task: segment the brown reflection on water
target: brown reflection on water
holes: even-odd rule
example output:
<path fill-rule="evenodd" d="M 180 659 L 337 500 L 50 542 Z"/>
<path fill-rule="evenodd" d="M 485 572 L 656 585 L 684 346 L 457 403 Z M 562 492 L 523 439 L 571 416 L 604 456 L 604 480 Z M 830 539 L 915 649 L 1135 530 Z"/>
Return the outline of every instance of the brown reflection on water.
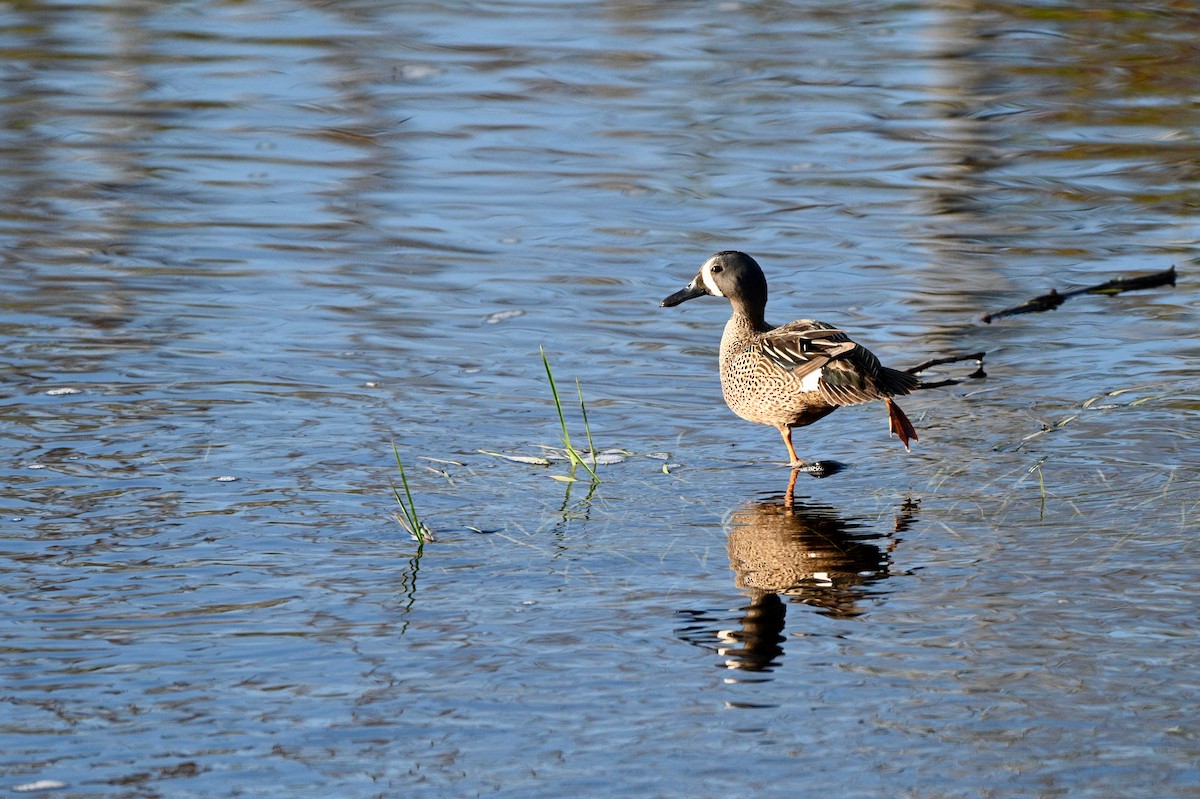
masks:
<path fill-rule="evenodd" d="M 1200 74 L 1194 68 L 1194 40 L 1185 23 L 1173 34 L 1163 18 L 1195 19 L 1195 4 L 1172 4 L 1150 13 L 1133 13 L 1128 5 L 1113 1 L 1051 9 L 1015 3 L 949 5 L 921 34 L 933 67 L 926 99 L 928 119 L 893 121 L 883 135 L 922 144 L 932 158 L 913 183 L 925 212 L 914 220 L 913 235 L 931 256 L 922 294 L 942 297 L 940 313 L 969 309 L 980 292 L 1024 291 L 1025 279 L 1045 287 L 1050 274 L 1167 268 L 1167 258 L 1130 259 L 1132 248 L 1111 243 L 1144 235 L 1139 255 L 1190 252 L 1194 239 L 1195 177 L 1200 147 L 1195 136 L 1195 107 L 1182 99 L 1196 95 Z"/>
<path fill-rule="evenodd" d="M 727 668 L 762 672 L 774 668 L 784 654 L 786 613 L 788 604 L 805 604 L 830 617 L 847 620 L 866 613 L 866 600 L 876 592 L 875 585 L 890 576 L 891 553 L 898 542 L 894 535 L 912 524 L 919 506 L 907 499 L 897 510 L 893 529 L 883 532 L 861 521 L 846 517 L 830 506 L 794 500 L 795 474 L 784 497 L 748 503 L 733 511 L 729 516 L 728 555 L 736 586 L 748 594 L 751 601 L 741 618 L 741 628 L 720 633 L 723 644 L 719 649 Z"/>

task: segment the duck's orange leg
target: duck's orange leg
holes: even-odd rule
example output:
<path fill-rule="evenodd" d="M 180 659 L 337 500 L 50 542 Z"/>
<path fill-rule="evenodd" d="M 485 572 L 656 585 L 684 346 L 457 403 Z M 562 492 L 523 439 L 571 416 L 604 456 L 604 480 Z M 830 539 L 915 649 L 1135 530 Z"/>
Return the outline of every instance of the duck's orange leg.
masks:
<path fill-rule="evenodd" d="M 791 427 L 782 424 L 779 429 L 784 442 L 788 450 L 790 459 L 790 464 L 794 469 L 806 465 L 803 461 L 799 459 L 794 449 L 791 439 Z"/>

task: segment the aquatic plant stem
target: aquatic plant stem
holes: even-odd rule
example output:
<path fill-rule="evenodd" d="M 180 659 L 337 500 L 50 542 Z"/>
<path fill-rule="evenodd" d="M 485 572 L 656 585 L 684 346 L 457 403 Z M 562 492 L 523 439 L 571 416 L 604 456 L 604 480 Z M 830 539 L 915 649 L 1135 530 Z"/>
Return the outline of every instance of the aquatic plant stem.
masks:
<path fill-rule="evenodd" d="M 1039 515 L 1039 520 L 1044 522 L 1044 517 L 1047 493 L 1042 469 L 1042 465 L 1049 458 L 1045 455 L 1026 471 L 1026 476 L 1032 474 L 1036 471 L 1038 476 L 1041 501 Z"/>
<path fill-rule="evenodd" d="M 539 347 L 561 427 L 561 433 L 560 438 L 572 463 L 582 465 L 591 476 L 593 481 L 600 482 L 595 471 L 583 458 L 571 443 L 569 432 L 562 407 L 561 400 L 544 347 Z M 589 428 L 588 435 L 590 444 L 591 440 Z"/>
<path fill-rule="evenodd" d="M 1044 479 L 1041 466 L 1041 462 L 1039 462 L 1036 467 L 1037 473 L 1038 473 L 1041 501 L 1039 516 L 1039 521 L 1044 520 L 1044 516 L 1046 503 L 1046 491 Z"/>
<path fill-rule="evenodd" d="M 588 420 L 586 407 L 579 378 L 576 378 L 577 392 L 579 399 L 581 412 L 592 461 L 592 468 L 591 473 L 595 478 L 595 468 L 597 465 L 597 453 L 593 441 Z"/>
<path fill-rule="evenodd" d="M 561 430 L 560 438 L 569 453 L 574 455 L 574 449 L 571 444 L 568 430 L 561 404 L 561 401 L 547 356 L 543 348 L 539 347 L 545 370 L 551 390 L 554 402 L 560 422 Z"/>
<path fill-rule="evenodd" d="M 417 513 L 409 485 L 398 449 L 393 440 L 392 447 L 407 501 L 401 495 L 394 483 L 389 479 L 395 498 L 403 514 L 403 519 L 399 516 L 396 517 L 417 541 L 419 545 L 423 546 L 427 538 L 425 529 Z"/>

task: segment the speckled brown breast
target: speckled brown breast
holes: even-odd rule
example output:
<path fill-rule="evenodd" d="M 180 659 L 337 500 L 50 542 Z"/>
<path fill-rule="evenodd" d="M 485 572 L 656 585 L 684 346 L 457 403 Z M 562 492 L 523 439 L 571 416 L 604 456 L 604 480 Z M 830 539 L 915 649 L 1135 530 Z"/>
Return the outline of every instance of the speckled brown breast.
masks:
<path fill-rule="evenodd" d="M 802 426 L 810 424 L 831 413 L 840 406 L 829 403 L 819 391 L 805 389 L 804 380 L 765 356 L 757 347 L 759 334 L 746 318 L 735 315 L 726 324 L 720 347 L 720 375 L 724 398 L 731 410 L 740 417 L 751 422 L 775 426 L 783 425 Z"/>

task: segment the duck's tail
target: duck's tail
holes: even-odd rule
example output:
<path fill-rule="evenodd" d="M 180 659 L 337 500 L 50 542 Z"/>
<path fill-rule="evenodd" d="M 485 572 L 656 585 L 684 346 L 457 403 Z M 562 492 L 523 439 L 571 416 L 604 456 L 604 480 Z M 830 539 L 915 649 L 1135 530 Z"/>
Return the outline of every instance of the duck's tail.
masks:
<path fill-rule="evenodd" d="M 906 372 L 885 367 L 881 367 L 877 378 L 884 393 L 892 395 L 905 395 L 916 389 L 920 384 L 920 380 L 916 375 Z"/>
<path fill-rule="evenodd" d="M 885 401 L 888 411 L 890 432 L 897 434 L 907 450 L 909 449 L 909 440 L 918 442 L 919 438 L 915 429 L 911 422 L 899 406 L 890 397 L 886 397 Z"/>

